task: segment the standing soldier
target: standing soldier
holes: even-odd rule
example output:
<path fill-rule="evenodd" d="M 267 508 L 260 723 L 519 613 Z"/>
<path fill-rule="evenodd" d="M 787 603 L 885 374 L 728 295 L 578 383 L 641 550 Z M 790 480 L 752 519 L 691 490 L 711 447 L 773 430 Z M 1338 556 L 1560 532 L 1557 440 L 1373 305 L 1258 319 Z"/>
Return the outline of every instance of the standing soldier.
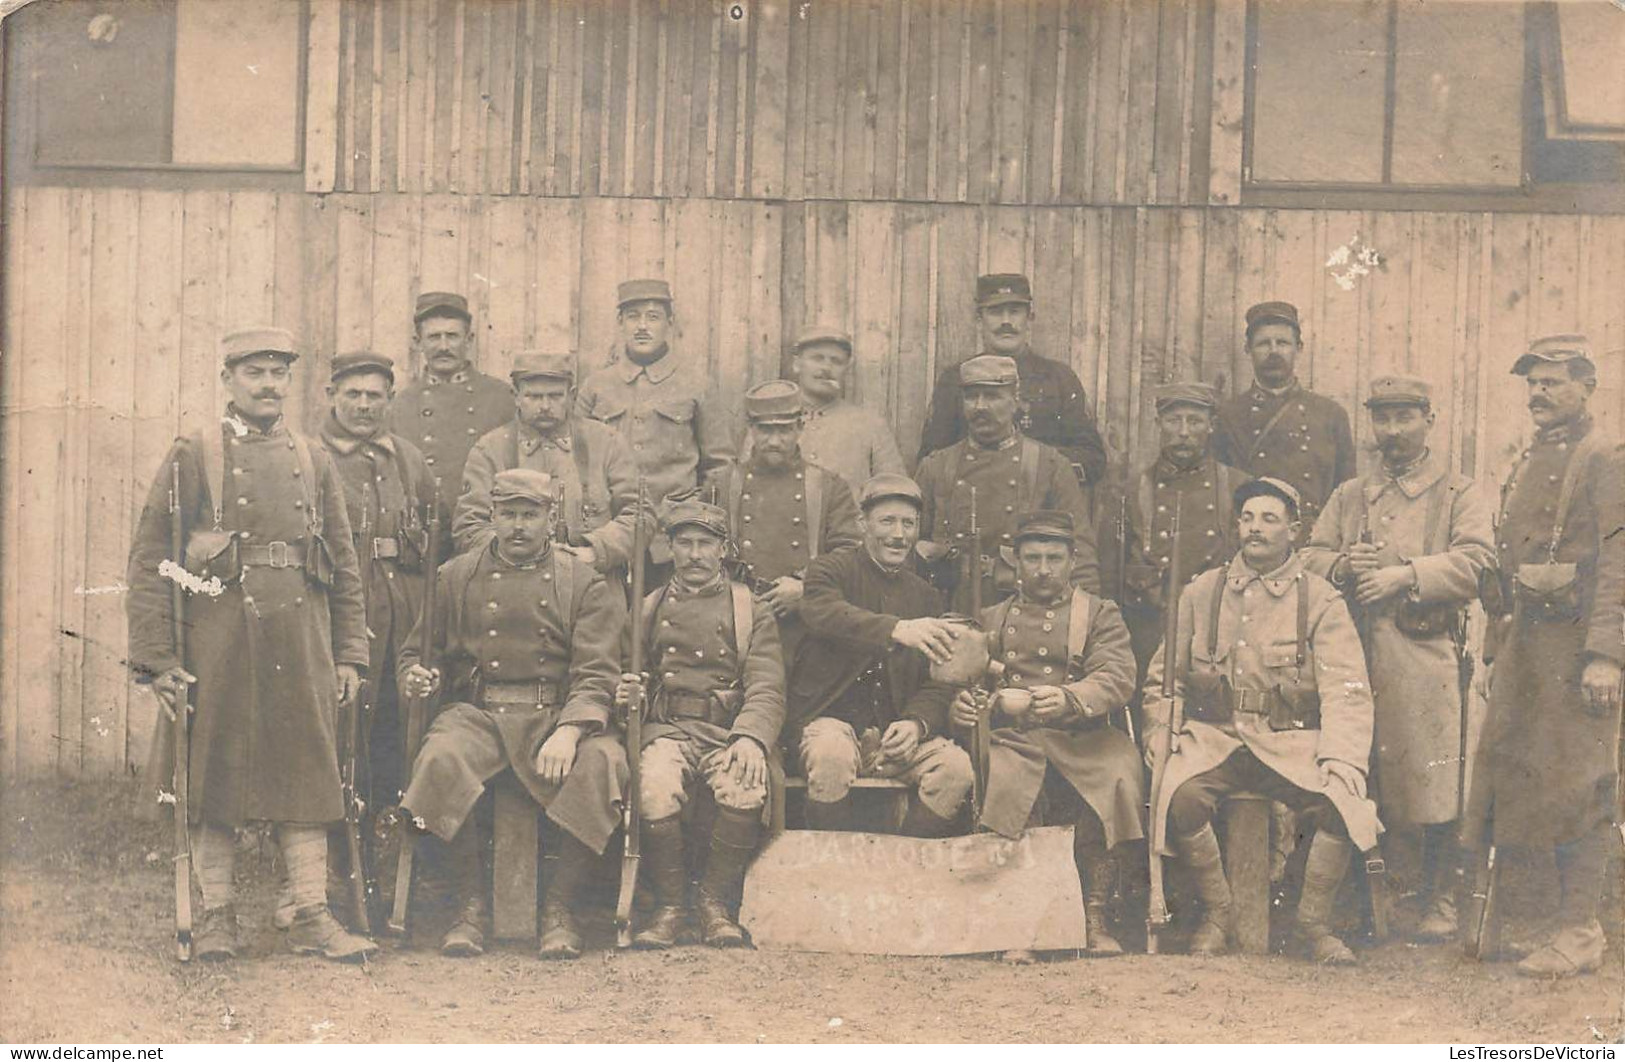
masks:
<path fill-rule="evenodd" d="M 1070 512 L 1041 510 L 1022 515 L 1015 538 L 1019 596 L 985 610 L 980 618 L 990 637 L 990 656 L 1003 665 L 1002 686 L 991 702 L 995 715 L 982 826 L 1007 837 L 1017 837 L 1028 824 L 1075 824 L 1075 856 L 1083 887 L 1089 954 L 1120 955 L 1122 948 L 1106 929 L 1104 911 L 1112 883 L 1110 854 L 1120 843 L 1143 839 L 1141 765 L 1133 740 L 1107 722 L 1111 713 L 1124 706 L 1134 690 L 1135 666 L 1128 632 L 1114 604 L 1071 586 L 1075 531 Z M 978 706 L 969 690 L 958 693 L 952 708 L 955 724 L 967 729 L 976 725 Z M 1005 953 L 1009 961 L 1031 961 L 1031 952 Z"/>
<path fill-rule="evenodd" d="M 952 688 L 929 678 L 928 663 L 949 661 L 957 627 L 937 617 L 941 607 L 938 592 L 907 568 L 919 534 L 922 499 L 917 485 L 905 476 L 885 473 L 865 483 L 860 500 L 863 546 L 827 554 L 809 566 L 801 612 L 808 631 L 788 683 L 790 720 L 785 743 L 807 780 L 806 823 L 811 829 L 851 830 L 850 788 L 859 776 L 888 776 L 916 787 L 902 832 L 935 838 L 949 834 L 972 786 L 972 768 L 966 752 L 946 736 Z"/>
<path fill-rule="evenodd" d="M 969 436 L 925 458 L 917 472 L 923 500 L 923 538 L 931 540 L 920 552 L 937 576 L 938 586 L 953 586 L 952 608 L 960 613 L 968 612 L 972 589 L 956 566 L 966 550 L 973 551 L 975 568 L 983 579 L 982 601 L 993 602 L 1015 591 L 1015 570 L 1009 553 L 1018 512 L 1034 509 L 1057 509 L 1072 512 L 1075 530 L 1074 584 L 1097 594 L 1100 588 L 1095 543 L 1084 494 L 1061 452 L 1021 434 L 1017 426 L 1019 375 L 1013 358 L 984 354 L 959 365 L 960 392 Z M 973 490 L 977 536 L 971 538 Z"/>
<path fill-rule="evenodd" d="M 617 318 L 623 345 L 618 362 L 589 374 L 576 394 L 576 414 L 609 424 L 631 448 L 633 458 L 645 473 L 651 499 L 656 502 L 700 485 L 704 477 L 733 457 L 730 430 L 708 401 L 711 389 L 704 381 L 704 365 L 687 364 L 672 349 L 670 340 L 675 319 L 672 295 L 665 280 L 629 280 L 619 285 Z M 664 553 L 664 541 L 657 537 L 655 553 Z"/>
<path fill-rule="evenodd" d="M 1477 595 L 1479 573 L 1494 559 L 1489 507 L 1470 479 L 1451 472 L 1445 457 L 1428 449 L 1428 433 L 1435 420 L 1429 384 L 1419 379 L 1389 376 L 1373 380 L 1367 406 L 1383 464 L 1369 475 L 1340 485 L 1317 522 L 1304 556 L 1305 566 L 1344 592 L 1366 651 L 1375 709 L 1374 789 L 1384 825 L 1422 830 L 1427 908 L 1417 931 L 1423 940 L 1444 940 L 1456 934 L 1456 838 L 1460 815 L 1465 688 L 1462 683 L 1466 608 Z"/>
<path fill-rule="evenodd" d="M 1595 364 L 1584 336 L 1562 335 L 1537 339 L 1511 370 L 1525 377 L 1536 436 L 1503 488 L 1497 539 L 1500 580 L 1491 635 L 1496 647 L 1485 729 L 1465 837 L 1469 851 L 1486 844 L 1554 848 L 1562 893 L 1554 939 L 1519 963 L 1520 974 L 1562 977 L 1598 969 L 1605 953 L 1605 938 L 1597 917 L 1610 851 L 1618 844 L 1610 829 L 1617 789 L 1621 667 L 1625 659 L 1625 500 L 1625 452 L 1596 426 L 1586 406 L 1597 385 Z"/>
<path fill-rule="evenodd" d="M 1030 281 L 1022 274 L 998 274 L 979 276 L 976 283 L 976 315 L 982 353 L 1015 359 L 1020 376 L 1022 408 L 1018 427 L 1024 434 L 1061 452 L 1084 487 L 1100 482 L 1106 473 L 1107 457 L 1082 384 L 1073 370 L 1064 363 L 1035 354 L 1031 348 L 1031 323 L 1034 315 Z M 920 461 L 966 437 L 968 424 L 960 397 L 961 376 L 952 369 L 940 373 L 934 389 L 918 455 Z"/>
<path fill-rule="evenodd" d="M 1174 742 L 1156 805 L 1151 810 L 1154 853 L 1177 856 L 1189 868 L 1202 906 L 1202 922 L 1190 940 L 1192 954 L 1216 954 L 1228 947 L 1232 900 L 1212 822 L 1221 801 L 1234 792 L 1254 792 L 1293 807 L 1312 834 L 1295 928 L 1297 945 L 1318 963 L 1351 964 L 1354 955 L 1330 930 L 1331 908 L 1350 861 L 1352 844 L 1365 852 L 1375 847 L 1380 826 L 1365 789 L 1374 713 L 1360 641 L 1342 598 L 1324 579 L 1308 571 L 1295 549 L 1300 499 L 1292 485 L 1267 477 L 1242 484 L 1234 494 L 1241 549 L 1227 565 L 1201 573 L 1180 595 L 1175 651 L 1162 645 L 1152 659 L 1144 694 L 1145 745 L 1155 773 L 1165 743 Z M 1163 668 L 1175 667 L 1174 705 L 1162 693 Z"/>
<path fill-rule="evenodd" d="M 422 453 L 410 442 L 386 429 L 395 380 L 392 358 L 365 351 L 334 356 L 327 393 L 331 407 L 319 437 L 339 476 L 356 545 L 366 603 L 366 625 L 370 647 L 368 674 L 375 679 L 366 689 L 366 776 L 361 795 L 366 808 L 377 810 L 397 803 L 405 781 L 405 749 L 395 672 L 398 653 L 416 621 L 424 585 L 427 507 L 433 504 L 435 484 Z"/>
<path fill-rule="evenodd" d="M 646 926 L 633 937 L 637 948 L 666 949 L 677 943 L 685 916 L 688 879 L 682 815 L 698 780 L 703 782 L 717 806 L 697 901 L 702 941 L 717 948 L 743 946 L 744 934 L 733 918 L 747 867 L 759 840 L 768 798 L 769 758 L 776 747 L 785 716 L 784 683 L 777 628 L 770 610 L 755 605 L 748 588 L 729 579 L 722 564 L 728 530 L 725 511 L 694 498 L 674 504 L 665 523 L 675 570 L 670 582 L 647 595 L 642 613 L 655 676 L 649 721 L 642 728 L 640 807 L 644 849 L 657 906 Z M 641 693 L 642 676 L 626 672 L 616 693 L 617 707 L 624 711 Z"/>
<path fill-rule="evenodd" d="M 792 377 L 800 387 L 805 407 L 801 448 L 806 460 L 842 476 L 853 496 L 870 477 L 882 473 L 903 473 L 905 466 L 889 424 L 875 411 L 852 403 L 843 396 L 853 353 L 852 337 L 832 325 L 815 325 L 802 329 L 792 345 Z"/>
<path fill-rule="evenodd" d="M 1301 533 L 1306 538 L 1332 490 L 1356 473 L 1355 454 L 1348 413 L 1335 400 L 1306 390 L 1295 375 L 1295 362 L 1303 348 L 1298 311 L 1291 303 L 1274 301 L 1253 305 L 1246 313 L 1246 343 L 1256 377 L 1252 388 L 1220 404 L 1215 449 L 1219 459 L 1258 477 L 1270 476 L 1291 484 L 1302 496 Z"/>
<path fill-rule="evenodd" d="M 467 300 L 460 295 L 443 292 L 425 292 L 418 297 L 414 317 L 414 351 L 421 360 L 421 375 L 403 389 L 393 408 L 393 428 L 420 448 L 433 476 L 441 483 L 441 520 L 449 528 L 466 459 L 477 440 L 512 416 L 511 390 L 499 380 L 479 371 L 470 361 L 475 342 Z"/>
<path fill-rule="evenodd" d="M 415 628 L 400 660 L 400 686 L 411 696 L 428 697 L 444 685 L 448 702 L 434 720 L 417 755 L 400 808 L 411 829 L 428 833 L 449 846 L 447 862 L 457 870 L 461 915 L 442 940 L 441 953 L 458 957 L 482 954 L 487 903 L 478 826 L 469 817 L 487 782 L 509 769 L 558 828 L 559 858 L 544 900 L 539 955 L 551 959 L 575 959 L 583 946 L 573 907 L 620 820 L 616 806 L 624 798 L 627 770 L 623 746 L 607 729 L 626 608 L 621 590 L 568 552 L 551 548 L 550 527 L 556 487 L 546 474 L 525 468 L 498 472 L 492 487 L 494 535 L 483 547 L 460 554 L 440 569 L 431 629 Z M 432 671 L 420 664 L 431 644 L 441 665 Z"/>
<path fill-rule="evenodd" d="M 799 445 L 803 429 L 802 395 L 798 385 L 789 381 L 766 381 L 744 395 L 749 428 L 749 457 L 718 470 L 707 482 L 716 502 L 725 508 L 732 541 L 749 582 L 779 619 L 781 644 L 787 672 L 790 668 L 803 631 L 797 615 L 804 590 L 803 578 L 807 565 L 819 555 L 858 544 L 857 508 L 846 482 L 839 476 L 805 459 Z"/>
<path fill-rule="evenodd" d="M 1236 549 L 1236 524 L 1231 506 L 1234 489 L 1252 477 L 1215 458 L 1211 442 L 1218 397 L 1210 386 L 1199 383 L 1173 383 L 1157 387 L 1154 400 L 1162 448 L 1156 461 L 1133 477 L 1126 488 L 1097 509 L 1104 585 L 1116 591 L 1131 636 L 1140 679 L 1161 639 L 1166 585 L 1173 545 L 1173 520 L 1177 511 L 1180 519 L 1179 571 L 1189 577 L 1226 562 Z"/>
<path fill-rule="evenodd" d="M 636 466 L 619 437 L 603 424 L 573 415 L 574 360 L 572 355 L 526 352 L 517 357 L 511 375 L 515 408 L 513 420 L 483 436 L 468 456 L 453 527 L 459 553 L 482 548 L 492 536 L 490 491 L 497 473 L 522 466 L 549 474 L 557 493 L 556 536 L 564 549 L 601 573 L 619 572 L 630 560 L 638 511 Z"/>
<path fill-rule="evenodd" d="M 251 328 L 224 337 L 222 381 L 232 398 L 222 418 L 174 444 L 151 490 L 134 536 L 128 574 L 129 657 L 140 681 L 150 682 L 172 717 L 176 695 L 195 685 L 189 761 L 191 844 L 205 912 L 194 938 L 194 954 L 207 961 L 233 958 L 241 947 L 233 884 L 236 830 L 251 821 L 274 824 L 296 908 L 287 943 L 293 951 L 356 961 L 376 952 L 374 943 L 344 930 L 327 909 L 327 829 L 344 817 L 335 728 L 338 706 L 356 699 L 369 658 L 362 587 L 340 478 L 323 449 L 287 427 L 281 413 L 298 353 L 291 334 L 279 328 Z M 205 589 L 192 594 L 187 612 L 185 653 L 173 642 L 169 582 L 188 573 Z M 187 725 L 183 720 L 161 720 L 147 778 L 171 778 L 169 725 Z M 171 519 L 184 524 L 186 572 L 159 570 L 169 556 Z M 171 468 L 179 468 L 178 512 L 170 516 Z"/>

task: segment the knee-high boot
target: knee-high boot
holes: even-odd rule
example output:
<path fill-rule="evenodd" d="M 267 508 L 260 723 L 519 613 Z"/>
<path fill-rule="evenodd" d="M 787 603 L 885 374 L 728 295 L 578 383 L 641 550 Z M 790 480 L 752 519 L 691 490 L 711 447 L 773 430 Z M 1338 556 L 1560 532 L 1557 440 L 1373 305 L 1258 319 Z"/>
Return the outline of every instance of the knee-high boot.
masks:
<path fill-rule="evenodd" d="M 1202 909 L 1202 921 L 1191 937 L 1189 949 L 1192 954 L 1210 955 L 1221 954 L 1228 949 L 1232 918 L 1232 895 L 1224 869 L 1218 841 L 1212 825 L 1208 823 L 1193 835 L 1172 837 L 1173 847 L 1190 872 Z"/>
<path fill-rule="evenodd" d="M 1354 956 L 1347 946 L 1330 931 L 1330 920 L 1333 904 L 1350 862 L 1353 848 L 1350 840 L 1322 831 L 1317 832 L 1311 842 L 1304 870 L 1304 880 L 1295 929 L 1299 945 L 1316 962 L 1340 965 L 1354 964 Z"/>
<path fill-rule="evenodd" d="M 634 946 L 647 949 L 666 949 L 676 944 L 681 931 L 686 905 L 687 873 L 683 852 L 682 824 L 679 816 L 643 822 L 642 854 L 656 900 L 656 907 L 645 927 L 634 936 Z"/>
<path fill-rule="evenodd" d="M 744 946 L 744 933 L 734 920 L 732 914 L 738 899 L 749 862 L 757 846 L 761 829 L 760 812 L 719 808 L 712 833 L 710 850 L 705 872 L 699 888 L 698 907 L 702 939 L 706 944 L 719 948 Z"/>

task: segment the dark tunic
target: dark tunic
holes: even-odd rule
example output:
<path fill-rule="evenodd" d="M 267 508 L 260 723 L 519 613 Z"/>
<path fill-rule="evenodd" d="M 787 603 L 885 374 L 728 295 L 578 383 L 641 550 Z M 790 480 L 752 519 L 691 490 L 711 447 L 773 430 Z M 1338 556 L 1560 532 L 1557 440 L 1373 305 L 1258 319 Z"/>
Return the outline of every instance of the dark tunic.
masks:
<path fill-rule="evenodd" d="M 732 542 L 753 579 L 771 582 L 782 576 L 801 574 L 814 557 L 861 542 L 857 524 L 858 512 L 850 489 L 841 477 L 823 468 L 801 461 L 780 473 L 765 469 L 753 460 L 742 466 L 734 462 L 717 470 L 707 479 L 707 487 L 715 490 L 716 503 L 728 510 Z M 816 543 L 809 534 L 815 521 L 809 507 L 813 502 L 807 480 L 816 478 L 820 510 L 816 519 L 819 535 Z"/>
<path fill-rule="evenodd" d="M 898 718 L 916 719 L 927 728 L 923 737 L 945 733 L 953 688 L 931 680 L 925 656 L 890 641 L 898 621 L 941 614 L 941 597 L 931 585 L 909 570 L 889 571 L 880 566 L 861 545 L 822 556 L 808 567 L 801 615 L 809 630 L 789 677 L 787 696 L 790 714 L 784 742 L 792 751 L 799 747 L 800 729 L 813 718 L 829 714 L 853 724 L 859 732 L 867 725 L 883 729 Z M 853 719 L 850 693 L 861 677 L 879 667 L 866 682 L 874 682 L 880 696 L 861 700 L 877 709 L 870 718 Z"/>
<path fill-rule="evenodd" d="M 1580 617 L 1573 622 L 1540 620 L 1517 609 L 1498 632 L 1481 757 L 1473 773 L 1469 839 L 1477 842 L 1485 814 L 1492 815 L 1495 843 L 1559 845 L 1579 839 L 1614 813 L 1619 714 L 1595 715 L 1588 710 L 1580 679 L 1585 663 L 1594 656 L 1625 663 L 1625 532 L 1625 451 L 1611 440 L 1598 440 L 1578 483 L 1556 550 L 1556 561 L 1576 564 Z M 1497 556 L 1504 588 L 1522 564 L 1544 564 L 1550 558 L 1557 500 L 1570 457 L 1595 427 L 1588 418 L 1576 425 L 1546 432 L 1536 439 L 1504 486 L 1497 532 Z"/>
<path fill-rule="evenodd" d="M 307 441 L 315 484 L 308 490 L 292 437 L 281 420 L 266 433 L 250 428 L 239 438 L 233 426 L 244 423 L 230 416 L 203 429 L 221 432 L 224 448 L 222 528 L 252 547 L 287 541 L 292 557 L 303 558 L 312 530 L 309 512 L 317 511 L 333 568 L 331 588 L 324 589 L 301 568 L 249 567 L 218 596 L 187 594 L 185 668 L 196 677 L 190 752 L 190 819 L 230 827 L 249 821 L 327 823 L 343 817 L 335 735 L 337 706 L 335 664 L 350 664 L 365 673 L 369 657 L 363 596 L 342 485 L 329 457 L 316 441 Z M 172 462 L 180 463 L 180 509 L 186 533 L 212 526 L 214 484 L 206 483 L 201 435 L 177 439 L 155 478 L 135 532 L 128 571 L 129 660 L 140 682 L 183 663 L 172 638 L 170 581 L 157 570 L 171 552 L 169 502 Z M 161 712 L 146 778 L 148 786 L 168 790 L 172 773 L 170 724 Z"/>
<path fill-rule="evenodd" d="M 1124 705 L 1134 690 L 1135 667 L 1127 631 L 1114 603 L 1076 591 L 1065 601 L 1050 604 L 1014 599 L 983 611 L 982 622 L 992 634 L 991 651 L 1005 666 L 1003 685 L 1016 687 L 1061 686 L 1076 714 L 1055 726 L 1023 728 L 997 724 L 992 734 L 988 788 L 980 824 L 1007 837 L 1020 836 L 1042 788 L 1047 765 L 1067 781 L 1103 823 L 1108 847 L 1143 837 L 1142 818 L 1141 758 L 1132 740 L 1109 722 L 1109 713 Z M 1087 634 L 1077 654 L 1067 653 L 1073 608 L 1085 609 Z"/>
<path fill-rule="evenodd" d="M 1102 481 L 1108 464 L 1105 448 L 1095 423 L 1084 388 L 1073 369 L 1063 363 L 1026 351 L 1014 356 L 1020 380 L 1020 394 L 1026 409 L 1018 425 L 1022 432 L 1061 451 L 1083 485 Z M 921 462 L 931 453 L 945 448 L 966 437 L 958 370 L 956 366 L 938 374 L 917 458 Z"/>
<path fill-rule="evenodd" d="M 1217 458 L 1256 477 L 1273 477 L 1291 484 L 1302 496 L 1300 545 L 1307 541 L 1315 520 L 1335 488 L 1356 474 L 1356 457 L 1348 414 L 1335 400 L 1309 391 L 1295 381 L 1278 396 L 1255 384 L 1251 389 L 1220 403 L 1214 447 Z"/>
<path fill-rule="evenodd" d="M 514 396 L 510 385 L 470 367 L 443 381 L 426 371 L 420 377 L 403 387 L 392 404 L 391 428 L 421 449 L 432 476 L 441 482 L 442 522 L 448 532 L 462 481 L 465 461 L 471 449 L 480 438 L 512 417 L 514 412 Z M 446 535 L 447 555 L 451 552 L 451 537 Z"/>

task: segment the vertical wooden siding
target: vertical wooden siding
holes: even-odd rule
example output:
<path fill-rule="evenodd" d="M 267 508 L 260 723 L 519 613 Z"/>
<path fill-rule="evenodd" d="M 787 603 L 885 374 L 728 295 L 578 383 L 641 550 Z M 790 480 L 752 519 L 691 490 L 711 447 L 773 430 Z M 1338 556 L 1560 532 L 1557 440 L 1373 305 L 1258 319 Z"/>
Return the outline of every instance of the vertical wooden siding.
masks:
<path fill-rule="evenodd" d="M 309 190 L 447 192 L 498 194 L 1025 203 L 1168 204 L 1207 201 L 1213 33 L 1235 0 L 743 0 L 319 0 L 313 33 Z"/>
<path fill-rule="evenodd" d="M 1293 299 L 1305 313 L 1305 381 L 1355 407 L 1373 376 L 1398 369 L 1428 376 L 1443 395 L 1436 438 L 1462 468 L 1487 480 L 1503 475 L 1528 424 L 1509 362 L 1529 335 L 1581 328 L 1605 351 L 1625 349 L 1625 218 L 1173 208 L 1041 208 L 865 202 L 768 203 L 677 200 L 182 192 L 36 187 L 14 189 L 7 217 L 4 304 L 4 511 L 0 526 L 0 770 L 108 775 L 141 758 L 155 706 L 126 680 L 122 576 L 133 519 L 170 438 L 220 407 L 215 341 L 232 324 L 268 319 L 296 330 L 309 346 L 294 416 L 314 425 L 322 369 L 333 350 L 369 346 L 405 359 L 412 295 L 431 286 L 467 291 L 475 307 L 482 364 L 501 373 L 517 348 L 576 350 L 585 369 L 607 362 L 613 342 L 613 285 L 630 274 L 659 273 L 674 281 L 686 356 L 703 358 L 731 412 L 748 384 L 777 374 L 783 338 L 812 317 L 844 323 L 857 335 L 856 397 L 887 411 L 907 451 L 917 438 L 932 378 L 974 349 L 971 280 L 980 271 L 1018 269 L 1031 273 L 1037 294 L 1036 346 L 1071 363 L 1085 382 L 1116 461 L 1152 452 L 1148 390 L 1163 379 L 1249 380 L 1237 330 L 1241 310 L 1266 296 Z M 1379 251 L 1383 264 L 1345 292 L 1323 266 L 1333 250 L 1356 235 Z M 1621 424 L 1625 355 L 1605 357 L 1599 411 L 1616 432 Z"/>

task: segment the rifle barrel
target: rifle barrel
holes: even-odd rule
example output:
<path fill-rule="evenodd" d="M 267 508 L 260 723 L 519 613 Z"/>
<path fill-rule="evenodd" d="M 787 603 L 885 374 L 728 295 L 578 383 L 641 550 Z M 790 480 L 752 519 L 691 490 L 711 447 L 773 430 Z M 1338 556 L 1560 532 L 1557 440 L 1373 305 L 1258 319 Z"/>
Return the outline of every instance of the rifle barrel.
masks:
<path fill-rule="evenodd" d="M 439 557 L 443 546 L 443 527 L 440 517 L 441 503 L 440 482 L 437 478 L 429 512 L 428 531 L 423 561 L 424 584 L 417 627 L 421 634 L 420 663 L 431 672 L 435 667 L 434 627 L 437 611 Z M 410 894 L 414 874 L 416 835 L 408 823 L 402 822 L 393 903 L 387 922 L 389 932 L 398 936 L 406 934 Z M 406 699 L 405 768 L 407 780 L 422 741 L 430 698 L 407 695 Z"/>
<path fill-rule="evenodd" d="M 629 948 L 632 943 L 632 908 L 641 859 L 641 825 L 638 802 L 641 791 L 641 723 L 645 705 L 641 695 L 628 705 L 626 725 L 626 748 L 628 764 L 628 787 L 622 808 L 623 858 L 615 915 L 618 948 Z M 629 666 L 634 674 L 642 676 L 644 660 L 644 607 L 647 545 L 645 526 L 645 479 L 640 471 L 637 481 L 637 517 L 635 521 L 631 563 L 630 652 Z"/>

